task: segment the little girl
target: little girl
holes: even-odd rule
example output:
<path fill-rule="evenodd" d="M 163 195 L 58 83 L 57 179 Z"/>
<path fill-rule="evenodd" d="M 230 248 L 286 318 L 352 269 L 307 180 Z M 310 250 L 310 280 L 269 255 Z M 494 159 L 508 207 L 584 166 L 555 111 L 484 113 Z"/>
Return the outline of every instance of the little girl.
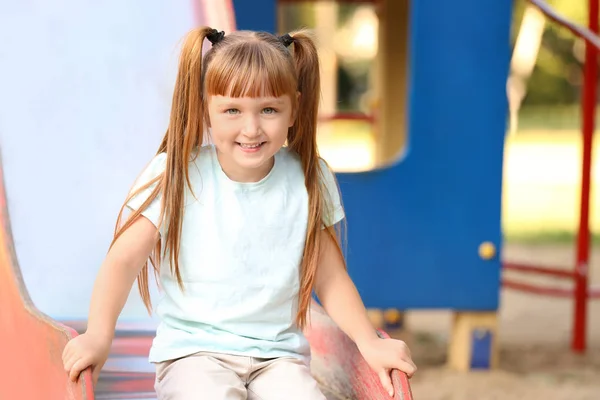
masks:
<path fill-rule="evenodd" d="M 404 341 L 378 338 L 355 287 L 347 273 L 336 230 L 344 215 L 334 175 L 318 154 L 316 136 L 320 88 L 318 55 L 314 43 L 304 30 L 279 37 L 263 32 L 234 32 L 228 35 L 206 27 L 190 31 L 183 45 L 168 128 L 156 155 L 141 175 L 119 215 L 115 237 L 94 285 L 87 331 L 69 342 L 63 353 L 64 367 L 74 381 L 85 368 L 92 367 L 95 382 L 108 356 L 116 322 L 137 276 L 140 293 L 149 311 L 153 309 L 149 297 L 147 260 L 151 261 L 164 295 L 155 309 L 161 320 L 148 357 L 156 366 L 156 390 L 159 399 L 223 399 L 302 400 L 325 399 L 309 370 L 310 348 L 304 334 L 313 290 L 331 318 L 356 344 L 368 364 L 378 373 L 384 386 L 392 393 L 390 369 L 399 369 L 411 376 L 416 370 Z M 125 206 L 132 211 L 122 227 L 120 222 Z M 212 47 L 202 56 L 203 39 L 212 42 Z M 209 133 L 212 145 L 203 145 L 205 130 Z"/>

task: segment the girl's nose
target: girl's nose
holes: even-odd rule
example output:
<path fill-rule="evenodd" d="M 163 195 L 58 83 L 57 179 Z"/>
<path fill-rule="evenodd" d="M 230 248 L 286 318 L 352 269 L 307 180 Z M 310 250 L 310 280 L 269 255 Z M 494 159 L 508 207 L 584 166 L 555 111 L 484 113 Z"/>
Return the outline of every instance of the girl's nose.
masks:
<path fill-rule="evenodd" d="M 255 137 L 259 136 L 260 132 L 260 127 L 259 118 L 255 116 L 248 116 L 245 122 L 242 134 L 248 137 Z"/>

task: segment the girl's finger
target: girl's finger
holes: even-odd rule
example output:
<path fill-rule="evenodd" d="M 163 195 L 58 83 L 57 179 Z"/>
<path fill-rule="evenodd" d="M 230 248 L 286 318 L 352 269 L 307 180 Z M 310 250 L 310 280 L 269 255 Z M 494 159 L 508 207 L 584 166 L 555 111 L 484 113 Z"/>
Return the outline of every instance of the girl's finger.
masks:
<path fill-rule="evenodd" d="M 378 375 L 380 379 L 382 385 L 385 390 L 389 393 L 390 397 L 394 397 L 394 391 L 389 370 L 385 369 L 379 372 Z"/>
<path fill-rule="evenodd" d="M 66 372 L 69 372 L 72 368 L 75 363 L 80 357 L 76 354 L 72 354 L 66 361 L 64 364 L 64 368 Z"/>
<path fill-rule="evenodd" d="M 86 360 L 79 358 L 73 365 L 70 371 L 69 376 L 72 381 L 75 382 L 83 370 L 88 367 L 88 364 L 84 361 Z"/>
<path fill-rule="evenodd" d="M 413 376 L 417 369 L 415 364 L 411 360 L 407 361 L 401 358 L 395 361 L 393 367 L 394 368 L 406 373 L 409 378 Z"/>

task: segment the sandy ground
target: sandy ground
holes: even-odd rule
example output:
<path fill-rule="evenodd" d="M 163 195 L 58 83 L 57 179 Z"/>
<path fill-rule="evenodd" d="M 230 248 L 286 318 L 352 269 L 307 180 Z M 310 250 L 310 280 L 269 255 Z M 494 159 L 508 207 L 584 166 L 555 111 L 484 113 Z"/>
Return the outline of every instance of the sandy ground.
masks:
<path fill-rule="evenodd" d="M 441 400 L 542 399 L 547 400 L 600 399 L 600 301 L 591 301 L 588 311 L 588 352 L 584 355 L 575 355 L 569 350 L 572 319 L 572 301 L 565 299 L 557 299 L 504 290 L 501 296 L 500 326 L 499 337 L 501 351 L 499 369 L 491 372 L 479 372 L 461 373 L 449 371 L 445 366 L 448 337 L 451 325 L 451 314 L 447 312 L 421 312 L 407 314 L 407 329 L 406 338 L 410 345 L 419 370 L 412 383 L 414 397 L 418 400 Z M 574 257 L 574 247 L 565 245 L 531 245 L 507 244 L 504 251 L 505 259 L 542 263 L 546 265 L 570 266 Z M 591 278 L 593 284 L 600 285 L 600 247 L 592 251 Z M 526 281 L 551 283 L 561 285 L 556 279 L 529 277 Z"/>

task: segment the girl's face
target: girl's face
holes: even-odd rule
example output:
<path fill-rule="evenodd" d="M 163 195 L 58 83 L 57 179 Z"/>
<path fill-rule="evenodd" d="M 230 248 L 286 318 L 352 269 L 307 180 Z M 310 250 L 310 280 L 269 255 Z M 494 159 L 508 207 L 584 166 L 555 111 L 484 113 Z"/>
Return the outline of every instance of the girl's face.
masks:
<path fill-rule="evenodd" d="M 292 126 L 294 121 L 291 98 L 287 95 L 279 97 L 246 97 L 236 98 L 217 95 L 210 97 L 208 101 L 208 109 L 211 132 L 211 138 L 216 147 L 221 167 L 231 180 L 242 182 L 255 182 L 260 180 L 268 174 L 273 165 L 273 156 L 284 144 L 287 138 L 288 128 Z"/>

